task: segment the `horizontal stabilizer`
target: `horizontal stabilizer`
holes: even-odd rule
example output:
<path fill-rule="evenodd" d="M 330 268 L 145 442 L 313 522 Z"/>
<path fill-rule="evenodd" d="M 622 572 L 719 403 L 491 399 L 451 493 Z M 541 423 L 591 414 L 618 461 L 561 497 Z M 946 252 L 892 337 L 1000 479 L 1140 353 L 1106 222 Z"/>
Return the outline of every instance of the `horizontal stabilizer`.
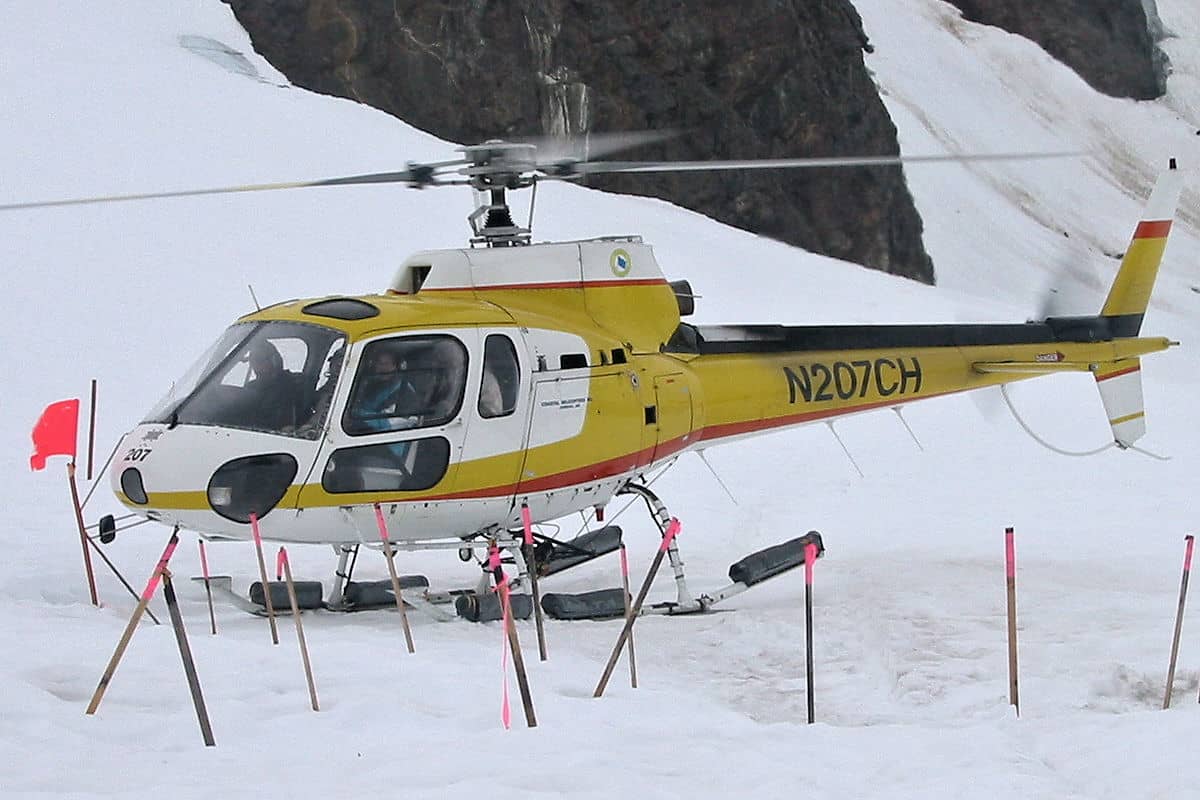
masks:
<path fill-rule="evenodd" d="M 1065 372 L 1091 372 L 1095 364 L 1088 362 L 1054 361 L 1005 361 L 1003 362 L 977 362 L 972 365 L 975 371 L 982 373 L 1014 373 L 1038 375 Z"/>

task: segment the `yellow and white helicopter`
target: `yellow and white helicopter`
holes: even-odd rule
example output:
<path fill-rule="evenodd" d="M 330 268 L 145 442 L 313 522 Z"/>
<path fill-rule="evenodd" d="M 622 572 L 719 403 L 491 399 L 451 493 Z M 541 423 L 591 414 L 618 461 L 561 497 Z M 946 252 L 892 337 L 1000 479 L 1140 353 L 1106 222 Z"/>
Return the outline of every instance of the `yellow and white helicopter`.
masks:
<path fill-rule="evenodd" d="M 534 524 L 606 505 L 618 493 L 641 495 L 664 531 L 669 515 L 644 478 L 682 453 L 787 427 L 1065 371 L 1093 373 L 1118 446 L 1131 447 L 1145 431 L 1139 358 L 1170 347 L 1169 339 L 1139 335 L 1183 181 L 1174 161 L 1159 179 L 1099 314 L 1009 324 L 692 326 L 682 320 L 694 307 L 690 285 L 665 279 L 650 246 L 634 235 L 538 244 L 512 220 L 505 191 L 587 174 L 872 165 L 966 157 L 822 159 L 704 162 L 623 162 L 540 156 L 536 145 L 492 142 L 462 148 L 462 157 L 394 172 L 312 181 L 25 204 L 21 207 L 322 186 L 396 182 L 419 188 L 463 184 L 489 195 L 470 217 L 470 247 L 417 252 L 404 261 L 383 294 L 289 301 L 248 314 L 226 330 L 120 444 L 110 476 L 114 492 L 132 513 L 214 538 L 250 539 L 252 516 L 267 540 L 332 544 L 341 556 L 329 607 L 353 607 L 347 565 L 361 544 L 374 542 L 377 504 L 398 548 L 455 548 L 469 561 L 472 548 L 499 538 L 521 569 L 545 574 L 615 548 L 620 531 L 603 527 L 572 543 L 546 542 L 531 565 L 519 548 L 523 509 Z M 800 546 L 773 548 L 747 560 L 722 592 L 695 596 L 687 586 L 674 540 L 669 551 L 678 591 L 678 601 L 656 607 L 665 614 L 697 611 L 804 561 Z"/>

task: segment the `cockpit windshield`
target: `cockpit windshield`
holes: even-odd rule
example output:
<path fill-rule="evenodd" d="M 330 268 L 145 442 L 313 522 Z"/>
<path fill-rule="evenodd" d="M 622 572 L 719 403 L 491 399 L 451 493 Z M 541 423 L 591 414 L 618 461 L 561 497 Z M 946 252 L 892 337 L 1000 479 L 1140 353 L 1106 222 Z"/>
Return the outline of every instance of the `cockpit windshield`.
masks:
<path fill-rule="evenodd" d="M 223 426 L 311 439 L 317 439 L 324 427 L 344 359 L 346 335 L 330 328 L 306 323 L 275 321 L 256 323 L 241 323 L 230 327 L 151 411 L 145 422 Z"/>

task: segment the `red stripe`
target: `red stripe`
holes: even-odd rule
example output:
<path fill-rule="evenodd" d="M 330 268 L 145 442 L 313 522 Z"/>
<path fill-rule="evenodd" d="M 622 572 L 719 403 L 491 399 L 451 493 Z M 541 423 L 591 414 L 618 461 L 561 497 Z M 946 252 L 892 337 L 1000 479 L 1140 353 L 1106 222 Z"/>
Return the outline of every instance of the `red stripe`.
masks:
<path fill-rule="evenodd" d="M 651 278 L 649 279 L 633 279 L 615 280 L 543 282 L 539 283 L 521 283 L 452 287 L 424 287 L 421 292 L 490 291 L 525 289 L 558 289 L 639 286 L 666 285 L 667 281 L 663 278 Z"/>
<path fill-rule="evenodd" d="M 1139 371 L 1140 369 L 1140 364 L 1135 365 L 1110 374 L 1095 377 L 1098 383 L 1104 381 Z"/>
<path fill-rule="evenodd" d="M 1171 219 L 1162 221 L 1141 221 L 1136 228 L 1133 239 L 1164 238 L 1168 236 L 1172 223 Z"/>

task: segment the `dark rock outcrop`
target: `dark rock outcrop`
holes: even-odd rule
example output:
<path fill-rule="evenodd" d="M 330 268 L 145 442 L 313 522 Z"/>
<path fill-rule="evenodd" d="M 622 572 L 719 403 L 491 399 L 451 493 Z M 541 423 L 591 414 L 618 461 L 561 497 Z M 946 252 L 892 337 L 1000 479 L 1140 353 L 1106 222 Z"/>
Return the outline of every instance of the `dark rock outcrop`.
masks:
<path fill-rule="evenodd" d="M 1166 56 L 1155 44 L 1154 33 L 1160 30 L 1160 24 L 1150 2 L 1152 20 L 1147 18 L 1146 0 L 948 0 L 962 11 L 966 19 L 998 27 L 1036 42 L 1048 53 L 1074 70 L 1092 87 L 1109 95 L 1144 100 L 1160 97 L 1164 93 L 1168 66 Z"/>
<path fill-rule="evenodd" d="M 692 0 L 688 2 L 537 0 L 504 2 L 436 0 L 227 0 L 262 54 L 299 86 L 368 103 L 446 139 L 464 142 L 535 135 L 673 129 L 684 132 L 679 137 L 619 155 L 623 159 L 698 159 L 897 154 L 896 132 L 862 60 L 866 39 L 851 0 Z M 813 250 L 928 282 L 933 281 L 933 267 L 921 243 L 921 223 L 899 168 L 871 168 L 622 176 L 591 181 L 602 188 L 667 198 L 725 222 Z"/>

